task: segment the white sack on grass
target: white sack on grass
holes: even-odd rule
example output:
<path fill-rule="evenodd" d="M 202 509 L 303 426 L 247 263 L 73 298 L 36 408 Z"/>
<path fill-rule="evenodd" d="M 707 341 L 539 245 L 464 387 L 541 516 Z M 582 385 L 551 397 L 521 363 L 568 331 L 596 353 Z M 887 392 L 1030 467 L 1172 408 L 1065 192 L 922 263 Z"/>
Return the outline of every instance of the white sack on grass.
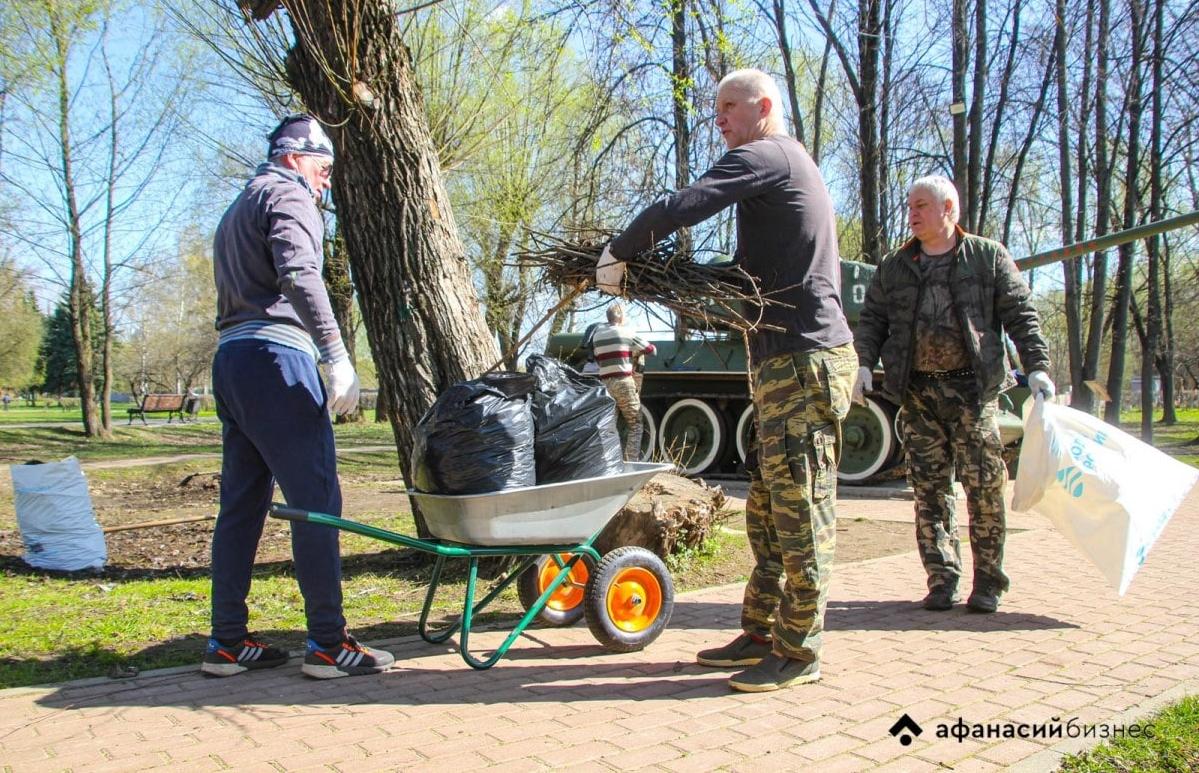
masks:
<path fill-rule="evenodd" d="M 1024 432 L 1012 505 L 1014 511 L 1034 510 L 1047 518 L 1089 558 L 1122 596 L 1167 522 L 1199 478 L 1199 469 L 1186 465 L 1105 422 L 1085 413 L 1038 398 L 1030 397 L 1024 406 Z"/>
<path fill-rule="evenodd" d="M 25 548 L 23 560 L 35 568 L 69 571 L 103 567 L 107 557 L 104 536 L 95 518 L 86 480 L 76 457 L 69 457 L 60 462 L 10 466 L 13 483 L 17 522 Z"/>

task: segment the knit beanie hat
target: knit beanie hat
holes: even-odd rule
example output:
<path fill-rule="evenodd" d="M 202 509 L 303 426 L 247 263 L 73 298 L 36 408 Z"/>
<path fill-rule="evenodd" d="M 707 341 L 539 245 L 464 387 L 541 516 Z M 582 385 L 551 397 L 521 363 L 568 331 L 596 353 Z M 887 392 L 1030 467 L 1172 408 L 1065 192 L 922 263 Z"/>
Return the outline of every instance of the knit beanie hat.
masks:
<path fill-rule="evenodd" d="M 331 141 L 315 118 L 306 114 L 292 114 L 284 118 L 268 137 L 269 143 L 268 160 L 273 160 L 285 154 L 312 155 L 333 159 L 334 151 Z"/>

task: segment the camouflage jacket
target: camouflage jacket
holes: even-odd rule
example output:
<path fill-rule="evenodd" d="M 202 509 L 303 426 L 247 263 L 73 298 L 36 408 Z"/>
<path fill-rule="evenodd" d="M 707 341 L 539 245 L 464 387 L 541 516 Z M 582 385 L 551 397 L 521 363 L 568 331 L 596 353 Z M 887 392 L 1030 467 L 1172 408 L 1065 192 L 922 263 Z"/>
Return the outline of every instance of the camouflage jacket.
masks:
<path fill-rule="evenodd" d="M 1025 372 L 1048 370 L 1050 363 L 1047 346 L 1042 336 L 1038 316 L 1030 301 L 1030 291 L 1007 250 L 998 242 L 970 234 L 959 228 L 950 275 L 950 290 L 958 320 L 972 360 L 983 403 L 990 400 L 1015 382 L 1008 368 L 1003 337 L 1005 332 L 1014 342 Z M 919 307 L 922 279 L 915 260 L 920 252 L 920 243 L 913 238 L 882 261 L 870 284 L 853 338 L 860 366 L 873 368 L 881 357 L 884 375 L 881 391 L 884 396 L 899 404 L 908 386 L 915 347 L 916 315 Z"/>

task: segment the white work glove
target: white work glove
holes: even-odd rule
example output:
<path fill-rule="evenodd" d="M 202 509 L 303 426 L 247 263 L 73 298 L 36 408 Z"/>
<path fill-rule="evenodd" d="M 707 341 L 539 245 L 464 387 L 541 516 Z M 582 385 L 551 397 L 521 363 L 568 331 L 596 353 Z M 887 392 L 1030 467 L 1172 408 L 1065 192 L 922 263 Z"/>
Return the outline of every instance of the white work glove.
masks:
<path fill-rule="evenodd" d="M 596 273 L 596 286 L 601 291 L 613 295 L 621 295 L 625 269 L 625 263 L 617 260 L 610 252 L 610 246 L 606 246 L 597 262 Z"/>
<path fill-rule="evenodd" d="M 871 369 L 863 366 L 858 369 L 857 377 L 854 383 L 851 397 L 852 401 L 862 405 L 866 405 L 865 396 L 865 392 L 873 390 L 873 374 Z"/>
<path fill-rule="evenodd" d="M 330 363 L 328 367 L 328 402 L 330 411 L 336 416 L 350 413 L 357 408 L 359 400 L 360 386 L 358 377 L 352 364 L 347 356 Z"/>
<path fill-rule="evenodd" d="M 1034 396 L 1040 392 L 1046 400 L 1050 400 L 1055 396 L 1056 392 L 1054 383 L 1046 372 L 1038 370 L 1028 374 L 1028 385 Z"/>

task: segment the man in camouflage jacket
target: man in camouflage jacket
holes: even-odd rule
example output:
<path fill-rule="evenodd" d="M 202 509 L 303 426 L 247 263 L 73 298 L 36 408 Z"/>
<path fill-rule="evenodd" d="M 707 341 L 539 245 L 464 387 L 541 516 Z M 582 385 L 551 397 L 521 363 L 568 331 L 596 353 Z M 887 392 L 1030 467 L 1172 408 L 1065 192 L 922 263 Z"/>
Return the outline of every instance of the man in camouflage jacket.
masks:
<path fill-rule="evenodd" d="M 860 367 L 853 398 L 860 401 L 872 387 L 872 369 L 881 357 L 883 367 L 882 396 L 901 406 L 902 437 L 915 503 L 918 548 L 928 576 L 929 592 L 922 603 L 927 610 L 949 610 L 957 600 L 962 569 L 952 483 L 957 472 L 966 491 L 974 569 L 973 589 L 966 605 L 974 612 L 994 612 L 1010 583 L 1002 568 L 1006 513 L 1004 495 L 1007 478 L 996 415 L 998 393 L 1015 383 L 1007 365 L 1004 332 L 1014 341 L 1031 388 L 1052 397 L 1055 388 L 1047 373 L 1051 362 L 1029 291 L 1008 251 L 1000 243 L 967 233 L 958 225 L 958 196 L 952 182 L 940 175 L 917 179 L 909 192 L 909 223 L 914 237 L 882 262 L 867 292 L 854 343 Z"/>

